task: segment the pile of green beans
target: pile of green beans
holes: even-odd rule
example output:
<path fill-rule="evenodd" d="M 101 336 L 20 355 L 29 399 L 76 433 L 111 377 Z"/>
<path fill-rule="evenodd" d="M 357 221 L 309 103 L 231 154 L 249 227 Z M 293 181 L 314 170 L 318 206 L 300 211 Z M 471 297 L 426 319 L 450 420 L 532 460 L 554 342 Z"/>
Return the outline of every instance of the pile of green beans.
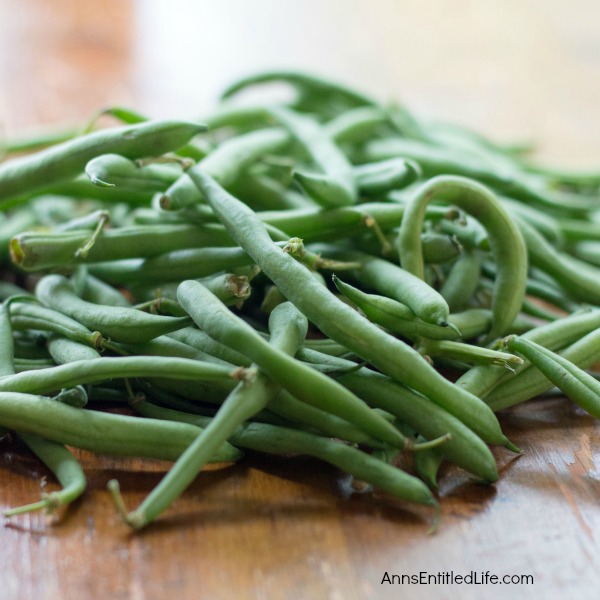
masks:
<path fill-rule="evenodd" d="M 480 481 L 493 485 L 500 475 L 490 445 L 521 452 L 502 431 L 496 412 L 532 398 L 555 386 L 587 412 L 600 418 L 599 382 L 585 371 L 600 360 L 600 173 L 566 173 L 539 166 L 520 145 L 503 146 L 460 126 L 426 120 L 404 108 L 387 106 L 360 92 L 306 73 L 267 72 L 236 82 L 225 91 L 217 107 L 194 122 L 150 120 L 130 109 L 104 110 L 118 125 L 95 130 L 95 120 L 82 130 L 7 142 L 0 178 L 0 428 L 23 442 L 52 472 L 62 487 L 27 505 L 5 510 L 7 518 L 36 510 L 54 511 L 84 495 L 87 480 L 72 448 L 112 455 L 158 458 L 174 463 L 139 507 L 127 508 L 116 480 L 106 484 L 125 523 L 137 530 L 148 525 L 172 505 L 209 462 L 226 463 L 242 459 L 244 452 L 309 455 L 335 466 L 356 485 L 434 508 L 434 526 L 440 509 L 436 490 L 446 462 L 459 466 Z M 240 103 L 245 91 L 273 84 L 290 88 L 290 101 L 276 105 Z"/>

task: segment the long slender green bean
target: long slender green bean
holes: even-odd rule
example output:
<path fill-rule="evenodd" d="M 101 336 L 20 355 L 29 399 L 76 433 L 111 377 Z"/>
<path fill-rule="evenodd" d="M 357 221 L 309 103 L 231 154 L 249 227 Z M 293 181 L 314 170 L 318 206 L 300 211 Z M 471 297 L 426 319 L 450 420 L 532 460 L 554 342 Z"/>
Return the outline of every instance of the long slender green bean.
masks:
<path fill-rule="evenodd" d="M 2 202 L 49 185 L 71 179 L 80 174 L 89 160 L 99 155 L 111 152 L 130 158 L 157 156 L 182 146 L 198 133 L 206 129 L 202 124 L 173 121 L 151 121 L 145 123 L 100 131 L 76 138 L 46 149 L 41 152 L 3 163 L 0 167 L 0 207 Z"/>
<path fill-rule="evenodd" d="M 188 171 L 194 182 L 201 190 L 232 236 L 248 253 L 284 294 L 292 302 L 325 334 L 344 345 L 394 379 L 422 393 L 462 420 L 485 440 L 491 443 L 510 444 L 501 431 L 497 420 L 478 398 L 454 386 L 435 371 L 415 351 L 370 323 L 316 282 L 307 270 L 274 246 L 260 221 L 253 212 L 231 196 L 201 171 L 192 168 Z"/>
<path fill-rule="evenodd" d="M 143 342 L 186 326 L 190 324 L 191 319 L 151 315 L 128 307 L 103 306 L 92 304 L 78 298 L 71 283 L 65 277 L 58 275 L 48 275 L 39 281 L 36 288 L 36 293 L 42 302 L 51 308 L 61 312 L 75 319 L 84 325 L 100 332 L 104 336 L 120 342 L 130 343 Z"/>
<path fill-rule="evenodd" d="M 316 457 L 332 464 L 355 477 L 402 499 L 425 504 L 436 505 L 433 497 L 425 492 L 421 483 L 399 469 L 339 441 L 288 428 L 262 423 L 249 423 L 234 431 L 230 438 L 235 446 L 272 454 L 304 454 Z M 151 417 L 186 422 L 206 427 L 210 422 L 209 418 L 192 415 L 157 407 L 146 402 L 134 405 L 141 414 Z"/>
<path fill-rule="evenodd" d="M 405 446 L 405 438 L 392 426 L 371 410 L 353 395 L 334 381 L 310 369 L 269 345 L 245 322 L 231 313 L 220 301 L 198 282 L 189 280 L 181 283 L 178 289 L 178 300 L 198 325 L 210 335 L 248 357 L 263 369 L 265 373 L 298 398 L 310 404 L 314 404 L 358 425 L 375 438 L 401 448 Z"/>
<path fill-rule="evenodd" d="M 62 490 L 48 493 L 43 493 L 40 501 L 4 511 L 4 516 L 9 518 L 17 515 L 40 510 L 51 512 L 61 506 L 67 505 L 79 498 L 85 490 L 87 485 L 87 480 L 81 466 L 69 450 L 62 444 L 44 439 L 35 435 L 21 433 L 20 436 L 27 445 L 48 467 L 56 477 L 63 488 Z"/>
<path fill-rule="evenodd" d="M 104 454 L 156 458 L 173 461 L 181 454 L 198 435 L 199 429 L 193 426 L 139 418 L 71 407 L 42 396 L 10 392 L 1 392 L 0 397 L 0 425 L 23 433 L 36 435 L 55 442 Z M 222 445 L 211 458 L 211 462 L 224 462 L 238 459 L 241 455 L 239 451 L 230 445 Z"/>
<path fill-rule="evenodd" d="M 555 385 L 574 402 L 596 418 L 600 418 L 600 382 L 570 361 L 530 340 L 511 335 L 504 342 L 509 350 L 523 355 Z"/>

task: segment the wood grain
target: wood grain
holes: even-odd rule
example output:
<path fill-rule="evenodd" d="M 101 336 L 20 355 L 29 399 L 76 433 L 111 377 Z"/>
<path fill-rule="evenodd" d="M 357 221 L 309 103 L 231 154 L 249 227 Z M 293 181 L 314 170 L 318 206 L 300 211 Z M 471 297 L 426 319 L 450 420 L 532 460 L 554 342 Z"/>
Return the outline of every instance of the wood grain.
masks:
<path fill-rule="evenodd" d="M 507 435 L 524 449 L 519 458 L 502 449 L 496 451 L 502 477 L 495 486 L 483 486 L 453 467 L 445 472 L 441 484 L 442 522 L 434 536 L 427 533 L 432 516 L 429 510 L 407 505 L 381 494 L 344 497 L 339 488 L 340 472 L 304 457 L 279 458 L 250 454 L 238 465 L 207 469 L 161 519 L 145 531 L 134 535 L 121 523 L 104 487 L 115 476 L 121 483 L 127 505 L 133 508 L 158 481 L 168 465 L 162 462 L 116 459 L 77 452 L 90 481 L 87 494 L 52 523 L 39 513 L 14 519 L 0 531 L 3 547 L 12 549 L 0 554 L 0 580 L 11 598 L 163 598 L 173 594 L 179 598 L 329 598 L 370 599 L 401 597 L 430 598 L 433 590 L 440 597 L 483 598 L 501 598 L 491 586 L 394 586 L 380 584 L 385 574 L 492 572 L 498 575 L 533 575 L 534 586 L 509 586 L 512 597 L 528 597 L 529 593 L 550 598 L 564 597 L 565 591 L 585 599 L 600 582 L 598 550 L 600 475 L 596 463 L 599 424 L 563 398 L 534 401 L 503 414 L 502 423 Z M 41 479 L 50 475 L 22 448 L 5 442 L 1 459 L 0 505 L 6 508 L 38 497 Z"/>
<path fill-rule="evenodd" d="M 442 522 L 436 535 L 427 534 L 432 512 L 401 503 L 380 494 L 345 497 L 340 490 L 340 473 L 309 458 L 272 458 L 251 453 L 239 464 L 204 471 L 189 489 L 150 529 L 134 535 L 121 523 L 104 487 L 110 478 L 118 478 L 128 507 L 138 504 L 168 469 L 167 462 L 118 459 L 77 452 L 90 481 L 84 497 L 50 523 L 42 514 L 19 517 L 0 528 L 0 598 L 9 600 L 98 599 L 336 599 L 352 600 L 407 599 L 596 598 L 600 579 L 600 515 L 599 424 L 563 398 L 534 401 L 501 414 L 504 432 L 524 451 L 519 458 L 502 449 L 495 450 L 502 474 L 496 486 L 482 486 L 455 468 L 445 470 L 440 491 Z M 150 47 L 157 31 L 146 21 L 158 5 L 113 0 L 84 2 L 25 0 L 0 0 L 0 107 L 6 131 L 11 134 L 42 124 L 80 123 L 101 105 L 127 103 L 155 112 L 190 111 L 254 60 L 255 70 L 266 66 L 257 47 L 273 54 L 272 39 L 295 41 L 293 65 L 327 67 L 352 81 L 367 81 L 380 91 L 396 72 L 394 88 L 412 103 L 494 133 L 514 133 L 533 122 L 551 159 L 573 157 L 582 164 L 600 161 L 597 85 L 600 63 L 595 24 L 600 22 L 598 5 L 580 0 L 573 4 L 510 1 L 486 10 L 466 0 L 455 2 L 452 15 L 423 3 L 380 3 L 381 38 L 358 27 L 364 22 L 376 29 L 371 4 L 352 1 L 351 32 L 325 46 L 317 46 L 340 25 L 331 6 L 317 20 L 318 45 L 308 48 L 301 24 L 285 35 L 270 32 L 266 10 L 273 10 L 273 2 L 253 2 L 262 42 L 250 31 L 244 45 L 232 46 L 224 67 L 219 39 L 232 27 L 240 37 L 250 30 L 244 20 L 212 21 L 212 29 L 203 28 L 200 9 L 186 20 L 180 3 L 174 3 L 173 29 L 164 34 L 175 45 Z M 56 487 L 47 471 L 15 441 L 3 440 L 0 455 L 0 509 L 36 500 L 44 479 L 48 489 Z M 533 586 L 381 585 L 385 574 L 411 575 L 422 571 L 534 576 Z M 372 44 L 379 60 L 364 54 Z M 291 46 L 282 48 L 280 57 L 290 58 Z M 191 30 L 198 36 L 184 48 Z M 397 47 L 384 47 L 398 36 Z"/>

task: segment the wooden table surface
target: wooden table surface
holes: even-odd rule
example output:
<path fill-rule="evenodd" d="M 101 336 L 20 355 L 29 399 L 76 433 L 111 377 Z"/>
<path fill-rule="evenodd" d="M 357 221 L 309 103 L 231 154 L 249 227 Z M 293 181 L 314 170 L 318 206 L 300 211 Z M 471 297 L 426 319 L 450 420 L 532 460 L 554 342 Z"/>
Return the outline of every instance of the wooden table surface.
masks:
<path fill-rule="evenodd" d="M 441 484 L 442 523 L 436 535 L 427 535 L 432 513 L 379 495 L 343 497 L 338 471 L 306 458 L 273 458 L 250 453 L 240 464 L 206 470 L 161 519 L 142 533 L 131 534 L 120 521 L 104 488 L 109 478 L 119 479 L 128 507 L 137 505 L 168 469 L 168 463 L 107 458 L 78 452 L 90 484 L 83 498 L 50 523 L 40 514 L 24 516 L 0 528 L 0 599 L 190 598 L 288 599 L 471 598 L 597 598 L 600 581 L 600 479 L 597 422 L 563 398 L 537 400 L 501 414 L 503 430 L 524 452 L 518 458 L 503 449 L 495 450 L 502 477 L 495 486 L 481 486 L 457 469 L 446 469 Z M 520 134 L 540 140 L 543 159 L 572 166 L 600 165 L 600 8 L 596 2 L 520 1 L 477 3 L 456 0 L 451 11 L 428 3 L 354 0 L 327 3 L 265 0 L 261 2 L 160 2 L 0 0 L 0 118 L 9 136 L 42 124 L 80 123 L 98 107 L 113 104 L 134 105 L 151 114 L 196 114 L 213 100 L 221 87 L 240 74 L 271 66 L 315 68 L 387 96 L 396 95 L 424 112 L 458 120 L 505 139 Z M 38 498 L 41 484 L 54 487 L 48 472 L 28 453 L 7 439 L 0 446 L 0 508 L 17 505 Z M 381 582 L 387 576 L 420 574 L 465 574 L 531 575 L 533 585 L 390 585 Z"/>

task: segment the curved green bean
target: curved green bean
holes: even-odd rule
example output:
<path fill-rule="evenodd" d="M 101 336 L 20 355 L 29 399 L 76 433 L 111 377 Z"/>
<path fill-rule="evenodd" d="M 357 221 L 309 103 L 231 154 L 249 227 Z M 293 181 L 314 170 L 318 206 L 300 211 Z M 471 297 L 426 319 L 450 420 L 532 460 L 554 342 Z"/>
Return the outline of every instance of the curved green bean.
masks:
<path fill-rule="evenodd" d="M 420 278 L 424 278 L 424 268 L 420 238 L 425 206 L 431 201 L 442 201 L 457 205 L 476 218 L 485 226 L 488 232 L 490 247 L 496 263 L 497 275 L 494 285 L 492 304 L 493 318 L 491 328 L 485 339 L 490 341 L 503 334 L 518 315 L 524 298 L 527 272 L 527 249 L 518 228 L 493 194 L 483 186 L 475 182 L 464 178 L 448 176 L 440 176 L 431 180 L 419 188 L 411 200 L 402 221 L 398 238 L 399 253 L 402 267 Z"/>

